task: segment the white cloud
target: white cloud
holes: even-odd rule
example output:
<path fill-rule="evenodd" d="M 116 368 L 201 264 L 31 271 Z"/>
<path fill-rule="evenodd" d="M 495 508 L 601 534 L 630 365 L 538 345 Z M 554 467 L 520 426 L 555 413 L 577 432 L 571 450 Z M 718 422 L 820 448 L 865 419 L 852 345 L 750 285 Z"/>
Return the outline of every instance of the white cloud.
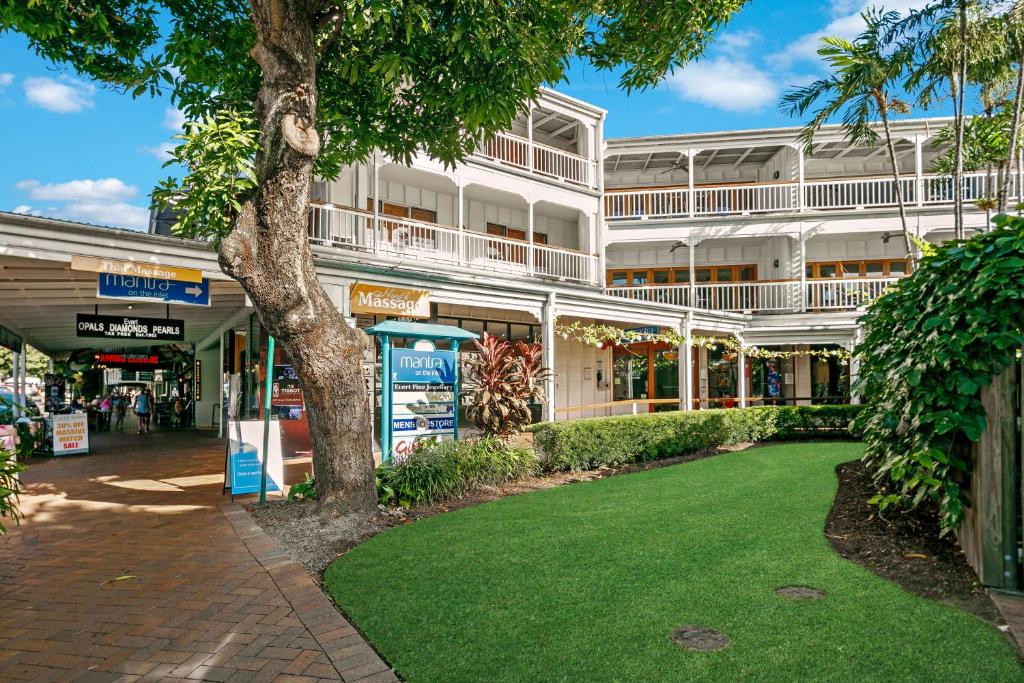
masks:
<path fill-rule="evenodd" d="M 760 109 L 777 101 L 779 92 L 777 84 L 764 72 L 744 60 L 734 60 L 719 58 L 692 63 L 669 77 L 667 84 L 685 99 L 729 111 L 746 111 Z"/>
<path fill-rule="evenodd" d="M 176 146 L 173 142 L 163 142 L 156 146 L 143 146 L 140 150 L 155 157 L 161 162 L 166 162 L 172 158 L 172 153 Z"/>
<path fill-rule="evenodd" d="M 14 80 L 14 74 L 7 72 L 0 72 L 0 92 L 2 92 L 8 87 L 13 84 Z"/>
<path fill-rule="evenodd" d="M 165 110 L 165 114 L 163 122 L 163 126 L 168 129 L 176 132 L 181 132 L 184 126 L 186 119 L 185 114 L 180 110 L 173 107 L 167 107 Z"/>
<path fill-rule="evenodd" d="M 718 46 L 723 53 L 733 55 L 738 55 L 752 46 L 756 42 L 762 38 L 761 34 L 755 30 L 747 30 L 743 31 L 725 31 L 719 37 L 715 39 L 715 45 Z"/>
<path fill-rule="evenodd" d="M 81 179 L 58 183 L 43 184 L 34 179 L 23 180 L 16 183 L 15 188 L 25 193 L 30 200 L 63 201 L 108 202 L 125 200 L 134 197 L 138 192 L 136 187 L 128 185 L 117 178 L 104 178 L 102 179 Z"/>
<path fill-rule="evenodd" d="M 829 3 L 833 18 L 827 25 L 820 30 L 805 34 L 794 40 L 781 50 L 766 56 L 765 61 L 775 69 L 785 69 L 799 62 L 806 61 L 816 62 L 819 58 L 817 54 L 821 38 L 827 36 L 836 36 L 848 39 L 852 39 L 862 32 L 864 25 L 861 12 L 872 7 L 878 7 L 881 3 L 876 1 L 848 0 L 833 0 Z M 927 5 L 930 0 L 888 0 L 882 5 L 885 11 L 896 11 L 905 16 L 911 9 L 920 9 Z"/>
<path fill-rule="evenodd" d="M 16 213 L 50 217 L 80 222 L 142 230 L 148 226 L 149 208 L 133 204 L 128 201 L 138 194 L 137 188 L 115 178 L 73 180 L 68 182 L 43 184 L 33 179 L 20 181 L 14 186 L 34 203 L 21 204 L 14 209 Z M 38 206 L 34 202 L 53 202 L 53 205 Z"/>
<path fill-rule="evenodd" d="M 25 79 L 23 86 L 26 97 L 30 103 L 50 111 L 58 113 L 71 113 L 80 111 L 94 106 L 92 98 L 95 90 L 94 86 L 68 78 L 63 78 L 59 81 L 54 79 L 43 77 L 32 77 Z"/>

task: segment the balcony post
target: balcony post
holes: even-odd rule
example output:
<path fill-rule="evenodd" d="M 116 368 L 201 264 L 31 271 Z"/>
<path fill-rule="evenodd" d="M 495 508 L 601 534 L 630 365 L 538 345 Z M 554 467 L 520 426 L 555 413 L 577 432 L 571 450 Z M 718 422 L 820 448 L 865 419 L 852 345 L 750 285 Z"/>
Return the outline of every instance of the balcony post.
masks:
<path fill-rule="evenodd" d="M 689 275 L 688 304 L 691 307 L 696 307 L 695 286 L 696 282 L 695 277 L 695 251 L 696 241 L 693 236 L 693 227 L 690 226 L 687 240 L 688 246 L 688 271 Z"/>
<path fill-rule="evenodd" d="M 692 149 L 686 150 L 688 161 L 688 192 L 687 196 L 688 210 L 688 214 L 691 219 L 695 216 L 694 172 L 694 163 L 695 157 L 702 150 Z"/>
<path fill-rule="evenodd" d="M 796 146 L 798 161 L 798 181 L 797 202 L 798 212 L 804 212 L 806 208 L 805 187 L 805 156 L 802 144 Z"/>
<path fill-rule="evenodd" d="M 915 146 L 915 202 L 918 207 L 923 206 L 925 193 L 924 178 L 923 155 L 923 144 L 929 137 L 925 135 L 916 135 L 911 139 Z"/>
<path fill-rule="evenodd" d="M 853 392 L 853 387 L 859 375 L 859 362 L 854 358 L 849 359 L 849 380 L 851 385 L 850 400 L 850 404 L 860 404 L 860 396 Z M 855 329 L 853 338 L 846 347 L 849 352 L 854 352 L 862 337 L 862 330 L 859 326 Z"/>
<path fill-rule="evenodd" d="M 535 166 L 534 155 L 533 124 L 533 103 L 531 102 L 528 108 L 527 117 L 527 148 L 528 154 L 527 169 L 532 172 Z"/>
<path fill-rule="evenodd" d="M 534 224 L 535 219 L 534 208 L 534 201 L 532 197 L 527 199 L 528 205 L 527 243 L 528 241 L 527 252 L 527 268 L 530 275 L 534 275 L 535 269 Z"/>
<path fill-rule="evenodd" d="M 459 177 L 457 187 L 457 203 L 458 201 L 457 216 L 458 233 L 457 242 L 457 257 L 459 265 L 464 265 L 465 261 L 464 210 L 464 183 Z"/>
<path fill-rule="evenodd" d="M 738 333 L 735 337 L 739 343 L 739 347 L 737 357 L 737 392 L 738 403 L 740 408 L 745 408 L 747 405 L 746 392 L 747 394 L 746 381 L 746 361 L 742 338 Z"/>
<path fill-rule="evenodd" d="M 542 354 L 544 366 L 551 371 L 544 381 L 545 387 L 546 403 L 544 409 L 546 421 L 555 421 L 556 415 L 555 411 L 556 407 L 555 361 L 555 324 L 557 317 L 555 292 L 551 291 L 548 295 L 547 300 L 543 307 L 542 318 Z"/>
<path fill-rule="evenodd" d="M 379 189 L 380 179 L 378 158 L 376 152 L 372 156 L 373 170 L 373 238 L 372 248 L 375 253 L 378 251 L 379 236 L 380 230 L 380 204 Z"/>
<path fill-rule="evenodd" d="M 807 296 L 806 259 L 806 244 L 802 221 L 799 225 L 799 263 L 800 291 L 797 303 L 801 312 L 805 312 L 807 308 L 807 304 L 806 300 Z"/>
<path fill-rule="evenodd" d="M 692 312 L 687 312 L 686 317 L 680 324 L 680 333 L 683 338 L 679 348 L 679 359 L 678 359 L 680 410 L 690 412 L 693 408 L 692 388 L 693 384 L 692 359 Z"/>

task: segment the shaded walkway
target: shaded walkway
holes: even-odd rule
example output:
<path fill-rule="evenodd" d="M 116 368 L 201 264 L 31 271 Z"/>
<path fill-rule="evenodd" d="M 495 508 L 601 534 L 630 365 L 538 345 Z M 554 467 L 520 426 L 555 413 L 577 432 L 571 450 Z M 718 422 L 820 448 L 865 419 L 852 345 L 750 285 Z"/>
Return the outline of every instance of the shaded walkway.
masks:
<path fill-rule="evenodd" d="M 375 682 L 396 680 L 389 669 L 329 602 L 299 566 L 222 493 L 223 442 L 204 435 L 172 432 L 139 436 L 132 434 L 100 435 L 95 444 L 96 455 L 34 463 L 22 477 L 27 490 L 21 501 L 27 519 L 0 540 L 0 680 L 76 681 L 153 680 L 309 681 L 335 680 Z"/>

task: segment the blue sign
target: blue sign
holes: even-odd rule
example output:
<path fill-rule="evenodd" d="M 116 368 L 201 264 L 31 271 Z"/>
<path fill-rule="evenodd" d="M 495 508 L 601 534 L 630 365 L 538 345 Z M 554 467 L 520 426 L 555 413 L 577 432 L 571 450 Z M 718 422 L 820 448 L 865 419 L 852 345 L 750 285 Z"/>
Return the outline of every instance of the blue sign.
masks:
<path fill-rule="evenodd" d="M 258 450 L 255 446 L 243 442 L 240 448 L 229 452 L 230 488 L 232 496 L 243 494 L 260 492 L 260 476 L 262 468 Z M 266 487 L 266 491 L 277 491 L 278 487 L 268 471 Z"/>
<path fill-rule="evenodd" d="M 397 433 L 404 432 L 453 432 L 455 428 L 455 422 L 454 415 L 448 415 L 446 416 L 433 417 L 421 416 L 405 416 L 393 418 L 392 422 L 393 432 Z"/>
<path fill-rule="evenodd" d="M 455 384 L 457 361 L 457 353 L 453 351 L 421 351 L 410 349 L 393 349 L 392 354 L 392 381 L 406 383 L 441 384 Z"/>
<path fill-rule="evenodd" d="M 633 333 L 640 335 L 646 335 L 655 336 L 659 334 L 659 326 L 642 326 L 640 327 L 628 328 L 623 331 Z"/>
<path fill-rule="evenodd" d="M 106 298 L 140 300 L 161 303 L 210 306 L 210 281 L 204 278 L 200 283 L 105 273 L 98 275 L 98 297 Z"/>

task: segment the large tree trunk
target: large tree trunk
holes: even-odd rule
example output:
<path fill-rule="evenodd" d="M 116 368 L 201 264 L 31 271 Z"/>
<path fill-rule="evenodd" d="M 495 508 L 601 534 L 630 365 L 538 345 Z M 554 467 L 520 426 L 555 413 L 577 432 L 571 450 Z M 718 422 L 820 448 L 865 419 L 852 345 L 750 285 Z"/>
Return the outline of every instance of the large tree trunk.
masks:
<path fill-rule="evenodd" d="M 223 271 L 239 281 L 249 296 L 264 327 L 285 350 L 300 379 L 308 412 L 319 511 L 337 514 L 375 509 L 376 499 L 369 413 L 361 371 L 363 333 L 348 326 L 319 284 L 307 238 L 307 215 L 313 163 L 320 146 L 316 130 L 316 54 L 313 31 L 315 2 L 288 0 L 251 0 L 257 40 L 250 54 L 262 69 L 263 79 L 255 109 L 260 127 L 260 148 L 256 160 L 258 187 L 255 198 L 244 205 L 230 235 L 221 243 L 220 260 Z"/>
<path fill-rule="evenodd" d="M 916 253 L 911 238 L 907 220 L 905 201 L 894 143 L 891 133 L 891 129 L 884 95 L 876 97 L 878 102 L 879 110 L 882 119 L 891 166 L 894 184 L 906 252 L 911 271 L 916 268 Z"/>
<path fill-rule="evenodd" d="M 1014 105 L 1009 134 L 1009 142 L 1005 176 L 1002 181 L 999 193 L 999 203 L 998 210 L 1001 214 L 1007 210 L 1008 200 L 1014 168 L 1017 163 L 1017 140 L 1019 132 L 1022 104 L 1022 98 L 1024 98 L 1024 49 L 1018 57 L 1019 61 L 1015 94 Z M 1018 202 L 1024 201 L 1024 188 L 1018 187 Z M 1020 169 L 1017 174 L 1020 178 Z"/>

